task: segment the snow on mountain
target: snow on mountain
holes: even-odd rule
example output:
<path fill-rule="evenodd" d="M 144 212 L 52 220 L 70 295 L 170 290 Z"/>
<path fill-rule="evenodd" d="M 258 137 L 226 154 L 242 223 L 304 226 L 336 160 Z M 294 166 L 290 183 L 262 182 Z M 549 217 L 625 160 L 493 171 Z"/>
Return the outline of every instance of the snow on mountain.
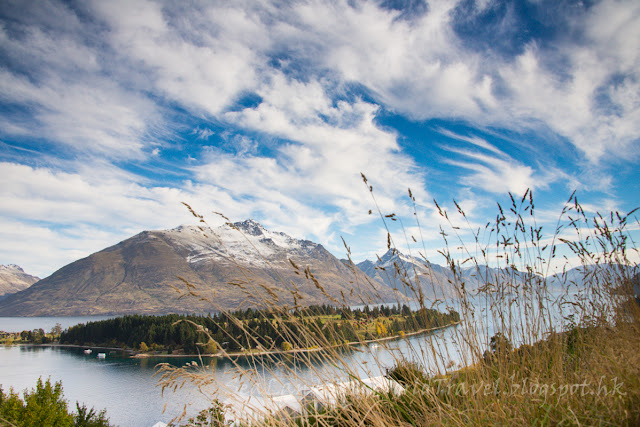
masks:
<path fill-rule="evenodd" d="M 0 265 L 0 298 L 3 298 L 10 294 L 12 294 L 27 288 L 40 279 L 37 277 L 27 274 L 20 266 L 13 264 L 7 265 Z"/>
<path fill-rule="evenodd" d="M 429 263 L 419 258 L 404 254 L 394 249 L 390 249 L 384 255 L 374 262 L 367 260 L 356 265 L 368 276 L 384 283 L 388 286 L 398 290 L 411 298 L 417 297 L 419 292 L 415 285 L 419 284 L 423 294 L 429 298 L 438 298 L 451 296 L 453 290 L 448 281 L 451 273 L 441 266 Z"/>
<path fill-rule="evenodd" d="M 440 275 L 446 275 L 450 273 L 449 269 L 426 261 L 424 259 L 404 254 L 399 251 L 394 249 L 390 249 L 375 263 L 373 264 L 375 269 L 383 271 L 386 276 L 396 276 L 400 275 L 408 279 L 413 280 L 417 277 L 427 276 L 435 274 Z"/>
<path fill-rule="evenodd" d="M 610 286 L 619 282 L 621 278 L 632 278 L 638 271 L 638 267 L 618 264 L 598 264 L 600 265 L 581 266 L 570 269 L 562 273 L 558 273 L 548 277 L 547 282 L 549 287 L 557 290 L 569 288 L 578 289 L 588 285 Z"/>
<path fill-rule="evenodd" d="M 259 267 L 266 267 L 275 262 L 287 262 L 287 257 L 309 256 L 313 250 L 321 246 L 310 241 L 295 239 L 281 232 L 269 231 L 256 221 L 250 219 L 245 221 L 228 224 L 215 228 L 182 225 L 171 230 L 159 231 L 155 233 L 172 242 L 173 245 L 186 251 L 186 258 L 189 263 L 194 264 L 213 261 L 227 263 L 241 264 Z"/>
<path fill-rule="evenodd" d="M 344 265 L 320 244 L 293 238 L 281 232 L 269 231 L 252 219 L 215 228 L 192 226 L 181 226 L 170 230 L 144 231 L 117 244 L 67 265 L 28 289 L 14 294 L 0 302 L 0 315 L 12 316 L 159 313 L 194 312 L 203 313 L 227 309 L 231 310 L 264 304 L 267 300 L 272 304 L 294 306 L 326 303 L 337 304 L 370 304 L 397 300 L 396 292 L 378 281 L 371 280 L 353 266 Z"/>
<path fill-rule="evenodd" d="M 562 274 L 556 274 L 545 278 L 538 274 L 520 271 L 510 268 L 494 268 L 484 265 L 476 265 L 460 269 L 455 278 L 450 268 L 427 262 L 422 259 L 403 254 L 392 248 L 375 262 L 367 260 L 357 264 L 365 274 L 401 291 L 410 297 L 415 297 L 415 291 L 410 290 L 407 283 L 414 286 L 419 283 L 423 293 L 428 298 L 438 298 L 455 295 L 453 282 L 457 282 L 458 286 L 464 283 L 466 291 L 473 292 L 484 286 L 498 290 L 501 285 L 508 285 L 507 292 L 513 292 L 516 287 L 525 284 L 529 286 L 545 286 L 550 290 L 556 291 L 569 288 L 578 289 L 600 280 L 600 284 L 607 283 L 619 283 L 621 279 L 633 277 L 638 271 L 637 267 L 609 264 L 575 267 Z"/>
<path fill-rule="evenodd" d="M 416 297 L 417 290 L 416 286 L 418 283 L 424 296 L 430 299 L 454 296 L 456 291 L 453 284 L 456 280 L 459 285 L 464 282 L 466 291 L 473 291 L 488 284 L 505 283 L 517 284 L 526 281 L 526 274 L 512 269 L 499 269 L 481 265 L 462 268 L 455 277 L 450 268 L 431 263 L 423 259 L 404 254 L 395 249 L 391 249 L 375 262 L 365 261 L 358 264 L 359 268 L 368 275 L 390 286 L 398 289 L 410 297 Z"/>
<path fill-rule="evenodd" d="M 6 265 L 0 265 L 0 272 L 5 273 L 3 272 L 12 273 L 24 273 L 24 270 L 19 266 L 15 264 L 10 264 Z"/>

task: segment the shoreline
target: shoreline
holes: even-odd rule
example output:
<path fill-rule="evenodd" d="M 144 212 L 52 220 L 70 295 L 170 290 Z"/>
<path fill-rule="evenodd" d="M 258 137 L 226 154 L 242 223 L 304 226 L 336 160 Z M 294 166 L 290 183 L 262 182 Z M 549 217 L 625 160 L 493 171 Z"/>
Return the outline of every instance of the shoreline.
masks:
<path fill-rule="evenodd" d="M 286 354 L 309 353 L 318 352 L 330 349 L 349 346 L 354 346 L 381 342 L 406 338 L 412 336 L 440 330 L 459 325 L 463 320 L 446 325 L 407 333 L 404 336 L 398 335 L 370 340 L 358 341 L 342 344 L 338 344 L 327 347 L 309 348 L 301 348 L 284 351 L 285 350 L 268 350 L 249 352 L 221 353 L 211 354 L 160 354 L 136 353 L 130 357 L 135 358 L 170 357 L 170 358 L 189 357 L 227 358 L 272 355 Z M 135 351 L 131 350 L 130 351 L 135 353 Z"/>
<path fill-rule="evenodd" d="M 42 344 L 18 343 L 12 344 L 39 347 L 50 347 L 54 348 L 58 347 L 86 349 L 107 350 L 128 353 L 130 358 L 144 359 L 157 357 L 168 358 L 193 357 L 220 358 L 229 358 L 259 356 L 306 353 L 312 353 L 342 347 L 352 347 L 360 345 L 369 344 L 400 339 L 457 326 L 464 321 L 461 320 L 447 325 L 416 331 L 402 335 L 398 335 L 370 340 L 356 341 L 343 344 L 338 344 L 327 347 L 307 348 L 301 348 L 284 351 L 285 350 L 275 350 L 249 351 L 229 353 L 220 352 L 213 354 L 158 354 L 142 353 L 130 348 L 69 344 L 52 343 Z"/>
<path fill-rule="evenodd" d="M 37 347 L 49 347 L 56 348 L 54 347 L 76 348 L 87 349 L 106 350 L 124 352 L 132 354 L 136 354 L 135 350 L 129 348 L 115 347 L 110 347 L 87 345 L 66 344 L 56 343 L 39 344 L 25 343 L 15 343 L 12 345 L 21 345 Z"/>

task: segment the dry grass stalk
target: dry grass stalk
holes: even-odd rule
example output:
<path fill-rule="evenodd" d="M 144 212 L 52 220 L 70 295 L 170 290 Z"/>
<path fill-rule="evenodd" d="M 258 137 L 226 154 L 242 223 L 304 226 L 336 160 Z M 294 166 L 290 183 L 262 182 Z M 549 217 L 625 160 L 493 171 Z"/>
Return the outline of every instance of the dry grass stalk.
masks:
<path fill-rule="evenodd" d="M 453 361 L 449 346 L 435 335 L 426 335 L 420 340 L 407 341 L 403 354 L 394 354 L 394 366 L 375 357 L 372 371 L 389 369 L 389 374 L 403 383 L 406 391 L 399 397 L 376 392 L 367 396 L 345 396 L 327 407 L 295 414 L 270 412 L 259 407 L 241 407 L 242 418 L 246 424 L 337 426 L 535 424 L 619 425 L 640 423 L 640 311 L 631 287 L 638 268 L 631 260 L 638 258 L 638 250 L 627 227 L 635 221 L 634 210 L 625 216 L 618 213 L 588 218 L 573 193 L 563 208 L 553 235 L 547 238 L 536 222 L 532 191 L 527 190 L 521 199 L 511 196 L 511 205 L 505 208 L 499 205 L 496 219 L 479 228 L 473 226 L 461 206 L 454 199 L 455 215 L 434 201 L 444 225 L 440 227 L 444 245 L 440 251 L 450 272 L 446 280 L 455 296 L 437 295 L 436 278 L 430 266 L 413 195 L 408 189 L 420 238 L 405 235 L 405 240 L 423 243 L 419 256 L 427 268 L 433 299 L 428 301 L 416 267 L 400 263 L 380 272 L 397 281 L 399 288 L 421 308 L 457 309 L 465 321 L 449 334 L 461 350 L 459 367 Z M 282 288 L 294 296 L 295 308 L 281 306 L 276 290 L 254 282 L 249 277 L 231 284 L 260 297 L 252 302 L 275 315 L 283 339 L 312 348 L 324 348 L 323 352 L 301 352 L 287 360 L 274 353 L 248 357 L 249 370 L 234 361 L 238 376 L 269 393 L 258 372 L 265 370 L 286 384 L 294 383 L 306 387 L 335 382 L 336 376 L 362 381 L 363 371 L 353 364 L 354 358 L 338 344 L 345 339 L 333 330 L 325 335 L 329 322 L 305 322 L 305 309 L 296 296 L 298 290 L 293 283 L 282 283 Z M 218 386 L 216 398 L 238 406 L 232 390 L 224 390 L 202 363 L 178 368 L 162 365 L 159 370 L 163 390 L 190 383 L 200 388 Z M 580 260 L 583 274 L 578 280 L 569 274 L 570 265 L 565 263 L 558 277 L 562 287 L 548 281 L 554 265 L 567 258 L 567 252 Z M 401 220 L 394 214 L 382 214 L 366 177 L 361 175 L 387 232 L 388 249 L 397 248 L 387 222 Z M 346 303 L 328 294 L 308 267 L 304 268 L 289 260 L 294 271 L 312 281 L 315 287 L 338 306 Z M 257 332 L 236 319 L 249 342 L 258 342 Z M 186 282 L 186 293 L 197 296 L 197 291 Z M 481 284 L 470 290 L 468 277 Z M 384 348 L 390 348 L 388 341 L 379 343 Z M 300 375 L 301 367 L 312 375 Z M 350 248 L 344 243 L 350 261 Z M 198 219 L 205 220 L 189 208 Z M 316 383 L 308 384 L 310 376 Z"/>

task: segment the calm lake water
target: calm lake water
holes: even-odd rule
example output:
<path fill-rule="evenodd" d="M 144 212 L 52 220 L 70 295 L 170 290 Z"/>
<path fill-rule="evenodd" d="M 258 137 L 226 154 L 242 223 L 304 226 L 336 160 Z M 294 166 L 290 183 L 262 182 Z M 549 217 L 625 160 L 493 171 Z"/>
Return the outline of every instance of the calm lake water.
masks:
<path fill-rule="evenodd" d="M 41 328 L 46 332 L 50 332 L 53 327 L 59 322 L 63 330 L 71 326 L 92 321 L 97 321 L 112 318 L 117 316 L 69 316 L 67 317 L 0 317 L 0 331 L 11 332 L 20 332 L 24 330 L 32 330 Z"/>
<path fill-rule="evenodd" d="M 166 390 L 163 397 L 154 374 L 158 363 L 166 362 L 178 366 L 193 362 L 201 363 L 194 357 L 182 357 L 178 358 L 156 357 L 142 359 L 132 358 L 120 352 L 107 352 L 107 358 L 102 360 L 96 357 L 99 350 L 94 349 L 92 355 L 85 355 L 82 348 L 48 347 L 16 345 L 12 346 L 0 346 L 0 383 L 5 390 L 11 387 L 18 391 L 34 387 L 38 377 L 49 378 L 53 381 L 62 381 L 65 397 L 74 409 L 76 400 L 99 409 L 106 409 L 111 422 L 121 426 L 151 426 L 159 421 L 168 422 L 183 411 L 186 402 L 188 414 L 194 415 L 200 410 L 208 407 L 208 396 L 212 396 L 218 388 L 222 388 L 223 402 L 229 394 L 235 395 L 234 403 L 247 401 L 251 404 L 259 407 L 265 391 L 274 395 L 295 393 L 302 389 L 319 383 L 327 378 L 335 379 L 346 378 L 346 374 L 336 373 L 335 368 L 324 365 L 314 353 L 311 363 L 298 363 L 290 357 L 263 357 L 256 367 L 256 360 L 248 358 L 237 358 L 233 361 L 213 358 L 203 358 L 205 369 L 215 376 L 215 384 L 203 388 L 207 396 L 188 384 L 175 392 Z M 377 345 L 364 345 L 345 353 L 345 362 L 362 375 L 375 377 L 394 364 L 394 356 L 389 352 L 403 352 L 420 347 L 420 343 L 430 339 L 430 335 L 420 335 L 401 340 L 388 342 Z M 450 341 L 452 328 L 437 332 L 441 340 Z M 238 375 L 238 369 L 252 369 L 257 374 L 252 378 Z M 62 323 L 61 318 L 50 318 L 48 322 Z"/>
<path fill-rule="evenodd" d="M 82 348 L 19 346 L 0 347 L 0 383 L 5 390 L 12 386 L 17 391 L 35 387 L 36 379 L 50 377 L 52 381 L 62 381 L 65 396 L 73 409 L 77 400 L 97 409 L 106 409 L 111 422 L 121 426 L 151 426 L 159 421 L 168 422 L 183 411 L 185 403 L 188 414 L 193 415 L 209 406 L 210 399 L 218 392 L 222 401 L 238 406 L 239 401 L 260 407 L 264 394 L 279 395 L 295 393 L 326 380 L 348 379 L 344 371 L 322 361 L 317 354 L 309 355 L 312 360 L 302 363 L 289 356 L 265 357 L 253 359 L 244 357 L 233 360 L 203 359 L 204 366 L 194 357 L 169 358 L 157 357 L 142 359 L 131 358 L 119 352 L 107 352 L 106 360 L 96 358 L 97 349 L 90 355 L 85 355 Z M 403 339 L 358 346 L 344 353 L 344 367 L 363 377 L 378 376 L 394 365 L 399 357 L 416 360 L 432 372 L 457 369 L 472 359 L 465 347 L 465 324 L 427 334 L 417 335 Z M 213 376 L 214 381 L 200 390 L 189 384 L 175 391 L 165 391 L 164 396 L 157 385 L 156 364 L 164 362 L 179 366 L 194 362 L 198 362 L 198 370 Z M 0 318 L 0 330 L 13 331 L 42 328 L 48 331 L 58 322 L 65 328 L 75 324 L 107 317 Z M 494 332 L 493 322 L 482 307 L 482 301 L 478 300 L 473 321 L 488 325 L 480 338 L 486 341 Z M 513 314 L 517 321 L 521 316 L 517 309 Z M 242 370 L 249 370 L 253 375 L 239 374 Z M 434 357 L 433 347 L 439 356 Z M 561 324 L 559 318 L 553 323 Z"/>

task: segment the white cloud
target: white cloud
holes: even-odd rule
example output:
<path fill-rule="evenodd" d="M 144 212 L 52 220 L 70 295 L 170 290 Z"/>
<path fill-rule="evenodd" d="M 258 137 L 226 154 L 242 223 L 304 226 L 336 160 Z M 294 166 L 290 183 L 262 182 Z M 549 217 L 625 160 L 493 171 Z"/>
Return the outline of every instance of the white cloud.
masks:
<path fill-rule="evenodd" d="M 321 40 L 325 66 L 339 72 L 345 80 L 361 83 L 375 92 L 383 102 L 400 111 L 416 118 L 441 117 L 455 117 L 476 118 L 481 114 L 483 105 L 496 105 L 490 90 L 491 77 L 478 71 L 478 57 L 470 52 L 463 52 L 450 26 L 450 15 L 457 2 L 451 1 L 430 2 L 428 12 L 414 21 L 396 19 L 399 12 L 380 9 L 372 3 L 365 2 L 352 4 L 345 1 L 331 3 L 313 2 L 298 6 L 296 12 L 305 30 L 313 32 L 317 40 Z"/>
<path fill-rule="evenodd" d="M 140 158 L 145 144 L 145 131 L 155 121 L 153 105 L 146 100 L 124 91 L 107 81 L 102 81 L 71 83 L 54 78 L 34 84 L 28 80 L 0 70 L 0 90 L 5 100 L 31 106 L 35 123 L 24 123 L 20 129 L 12 132 L 37 138 L 46 138 L 72 147 L 79 152 L 96 154 L 116 158 Z"/>
<path fill-rule="evenodd" d="M 640 5 L 613 1 L 601 1 L 573 23 L 583 37 L 579 42 L 565 38 L 550 43 L 552 51 L 532 43 L 517 58 L 488 58 L 464 45 L 452 29 L 452 13 L 458 2 L 450 0 L 431 1 L 426 14 L 399 20 L 399 12 L 382 9 L 374 2 L 310 1 L 285 4 L 215 3 L 190 4 L 188 10 L 167 2 L 93 1 L 81 16 L 56 2 L 42 2 L 43 12 L 24 14 L 20 33 L 0 27 L 0 44 L 12 63 L 0 69 L 0 101 L 25 112 L 0 119 L 1 134 L 43 140 L 80 161 L 54 169 L 2 163 L 1 215 L 5 224 L 18 224 L 30 236 L 43 230 L 42 222 L 53 219 L 48 242 L 73 240 L 58 228 L 79 224 L 88 232 L 103 231 L 102 243 L 126 232 L 181 223 L 184 213 L 178 202 L 186 200 L 205 211 L 216 209 L 240 220 L 251 216 L 298 237 L 313 237 L 339 247 L 336 231 L 351 231 L 373 219 L 366 214 L 372 203 L 358 172 L 367 174 L 383 213 L 412 214 L 405 197 L 409 186 L 420 203 L 431 199 L 425 186 L 426 174 L 408 154 L 401 152 L 394 132 L 377 126 L 378 103 L 413 119 L 433 118 L 460 119 L 473 126 L 493 126 L 514 130 L 545 128 L 567 138 L 593 163 L 616 155 L 631 158 L 640 133 L 640 57 L 637 49 Z M 160 187 L 110 165 L 110 161 L 136 160 L 142 169 L 149 157 L 160 158 L 172 144 L 166 133 L 177 125 L 173 107 L 239 132 L 219 135 L 228 146 L 210 149 L 203 159 L 193 159 L 195 180 Z M 466 170 L 465 184 L 495 193 L 511 192 L 522 194 L 526 188 L 543 188 L 556 180 L 573 178 L 531 162 L 521 163 L 481 138 L 464 136 L 440 129 L 444 135 L 470 144 L 467 150 L 448 148 L 457 157 L 448 162 Z M 239 110 L 235 104 L 244 94 L 258 94 L 260 104 Z M 213 130 L 199 127 L 194 131 L 200 144 L 211 144 Z M 373 95 L 375 102 L 364 101 L 348 91 L 352 84 Z M 480 211 L 478 199 L 466 197 L 470 211 Z M 551 69 L 551 54 L 566 61 Z M 432 208 L 420 218 L 432 221 Z"/>
<path fill-rule="evenodd" d="M 63 152 L 74 151 L 73 155 L 89 154 L 112 158 L 141 158 L 148 130 L 161 131 L 156 108 L 146 97 L 115 82 L 102 65 L 102 51 L 91 38 L 94 28 L 80 21 L 76 15 L 65 6 L 54 2 L 43 2 L 38 9 L 18 12 L 21 20 L 6 27 L 0 26 L 0 43 L 11 67 L 0 66 L 0 101 L 18 109 L 10 108 L 1 122 L 1 132 L 7 136 L 16 136 L 45 140 L 50 144 L 61 144 Z"/>
<path fill-rule="evenodd" d="M 127 1 L 106 2 L 96 1 L 93 6 L 99 15 L 106 20 L 111 29 L 110 36 L 114 48 L 133 66 L 142 66 L 136 71 L 143 73 L 150 81 L 154 91 L 159 91 L 173 102 L 177 102 L 198 113 L 218 114 L 233 101 L 239 92 L 250 89 L 255 85 L 258 60 L 254 52 L 254 45 L 269 39 L 262 36 L 259 20 L 238 8 L 214 7 L 208 10 L 180 11 L 187 19 L 175 16 L 175 21 L 169 21 L 170 16 L 159 3 L 148 1 L 131 2 Z M 247 40 L 247 33 L 256 32 L 256 37 Z"/>
<path fill-rule="evenodd" d="M 77 40 L 66 34 L 57 33 L 54 37 L 46 33 L 40 28 L 34 27 L 25 28 L 26 34 L 19 38 L 10 36 L 6 28 L 0 27 L 0 42 L 3 52 L 20 66 L 29 69 L 31 73 L 48 74 L 55 72 L 95 72 L 100 70 L 97 52 L 83 44 L 81 40 Z M 43 63 L 48 67 L 42 68 Z"/>
<path fill-rule="evenodd" d="M 638 118 L 640 101 L 638 86 L 640 79 L 639 54 L 635 44 L 640 23 L 638 5 L 613 1 L 601 2 L 571 23 L 587 36 L 578 42 L 565 37 L 552 46 L 552 52 L 531 43 L 517 58 L 502 59 L 469 50 L 452 30 L 452 13 L 458 2 L 445 0 L 430 2 L 427 14 L 412 20 L 399 20 L 395 11 L 382 10 L 371 3 L 323 2 L 308 2 L 294 9 L 304 31 L 313 33 L 317 44 L 313 50 L 319 57 L 316 61 L 337 72 L 346 80 L 362 84 L 374 92 L 380 100 L 396 110 L 417 118 L 461 118 L 479 125 L 491 125 L 520 130 L 547 126 L 568 139 L 592 161 L 597 161 L 604 156 L 618 156 L 637 141 L 640 130 Z M 598 96 L 603 91 L 614 106 L 597 109 Z M 566 59 L 566 66 L 548 67 L 550 56 Z M 626 76 L 621 83 L 611 83 L 621 76 Z"/>
<path fill-rule="evenodd" d="M 524 194 L 527 189 L 545 185 L 545 182 L 539 182 L 533 175 L 533 171 L 531 167 L 485 156 L 472 155 L 471 153 L 458 152 L 461 154 L 465 154 L 482 163 L 476 163 L 456 161 L 450 160 L 449 163 L 475 172 L 463 180 L 468 185 L 481 188 L 486 191 L 496 194 L 502 194 L 509 192 L 519 195 Z"/>
<path fill-rule="evenodd" d="M 264 101 L 256 107 L 225 114 L 225 119 L 243 127 L 264 132 L 273 137 L 292 142 L 278 146 L 276 158 L 253 156 L 221 156 L 218 152 L 211 156 L 210 164 L 197 170 L 200 180 L 220 186 L 233 193 L 260 198 L 260 191 L 275 191 L 317 208 L 327 209 L 327 205 L 335 207 L 345 223 L 363 221 L 371 202 L 358 173 L 365 172 L 376 191 L 376 196 L 383 209 L 392 210 L 398 207 L 397 198 L 406 197 L 406 187 L 415 188 L 417 193 L 424 194 L 421 176 L 410 158 L 399 151 L 395 135 L 380 129 L 373 123 L 377 107 L 362 101 L 333 103 L 318 81 L 303 83 L 275 74 L 268 84 L 257 91 Z"/>
<path fill-rule="evenodd" d="M 65 172 L 10 163 L 0 163 L 0 241 L 12 243 L 0 247 L 1 262 L 15 262 L 34 274 L 45 275 L 67 263 L 96 251 L 146 229 L 170 228 L 193 220 L 180 202 L 185 201 L 193 204 L 195 208 L 203 212 L 217 201 L 225 201 L 225 196 L 217 193 L 214 188 L 204 188 L 185 183 L 183 189 L 163 187 L 145 187 L 132 176 L 108 165 L 98 164 L 79 166 L 77 172 Z"/>
<path fill-rule="evenodd" d="M 635 3 L 611 1 L 603 1 L 591 8 L 584 21 L 575 23 L 585 35 L 584 40 L 578 43 L 568 42 L 560 43 L 556 48 L 566 60 L 565 75 L 555 73 L 543 66 L 547 52 L 531 45 L 513 64 L 500 66 L 499 71 L 512 94 L 506 101 L 510 111 L 521 119 L 534 119 L 542 121 L 560 134 L 566 137 L 594 163 L 605 157 L 638 156 L 637 143 L 640 132 L 640 55 L 635 42 L 640 35 L 640 6 Z"/>
<path fill-rule="evenodd" d="M 592 43 L 591 45 L 603 59 L 614 61 L 611 65 L 625 71 L 637 73 L 640 59 L 637 42 L 640 37 L 640 4 L 633 2 L 605 1 L 594 5 L 592 11 L 588 16 L 584 25 L 585 30 Z"/>
<path fill-rule="evenodd" d="M 107 58 L 119 78 L 128 77 L 133 87 L 163 95 L 169 102 L 177 102 L 191 111 L 216 116 L 224 112 L 243 92 L 262 89 L 272 77 L 270 55 L 283 51 L 292 58 L 279 58 L 281 63 L 291 62 L 308 72 L 319 87 L 307 84 L 297 87 L 311 97 L 328 86 L 319 76 L 329 74 L 341 80 L 360 84 L 374 92 L 379 100 L 392 108 L 416 118 L 461 118 L 480 125 L 495 125 L 514 129 L 535 128 L 542 123 L 569 139 L 594 162 L 606 155 L 615 156 L 636 141 L 640 133 L 639 56 L 635 48 L 640 18 L 637 5 L 609 1 L 600 3 L 574 20 L 573 25 L 585 34 L 581 42 L 561 38 L 554 47 L 553 57 L 566 59 L 567 66 L 560 73 L 547 67 L 549 51 L 532 44 L 518 57 L 511 59 L 487 58 L 465 46 L 452 29 L 452 14 L 459 2 L 447 0 L 430 2 L 428 12 L 408 20 L 398 18 L 400 12 L 382 9 L 372 2 L 337 2 L 308 2 L 285 5 L 225 4 L 193 5 L 189 10 L 178 10 L 171 5 L 149 1 L 127 2 L 94 2 L 91 11 L 107 24 L 111 52 Z M 101 67 L 96 52 L 68 35 L 52 40 L 37 29 L 31 29 L 29 39 L 21 45 L 3 35 L 14 47 L 12 51 L 42 52 L 43 61 L 57 69 L 66 64 L 88 71 Z M 291 105 L 279 112 L 285 116 L 300 114 L 294 101 L 303 94 L 294 94 Z M 101 102 L 100 96 L 76 97 L 84 105 Z M 133 123 L 125 124 L 138 138 L 142 130 Z M 601 97 L 607 98 L 613 107 L 597 107 Z M 114 140 L 113 135 L 104 132 L 94 137 Z M 60 115 L 44 116 L 49 124 Z M 304 108 L 318 108 L 311 103 L 303 102 Z M 66 18 L 79 26 L 77 16 Z M 81 138 L 90 136 L 91 132 L 79 133 Z M 275 112 L 272 120 L 282 119 Z M 496 84 L 502 87 L 498 95 Z"/>
<path fill-rule="evenodd" d="M 168 219 L 179 220 L 179 191 L 166 188 L 146 188 L 122 174 L 116 169 L 112 170 L 99 164 L 87 165 L 79 172 L 65 172 L 10 163 L 0 163 L 0 170 L 2 170 L 0 197 L 3 201 L 0 213 L 5 216 L 32 221 L 49 221 L 53 223 L 68 226 L 80 223 L 86 223 L 107 228 L 119 228 L 119 224 L 150 225 L 166 223 Z M 166 205 L 175 202 L 176 208 L 167 210 Z"/>
<path fill-rule="evenodd" d="M 90 229 L 78 227 L 73 234 L 69 234 L 70 229 L 55 229 L 49 226 L 33 224 L 25 221 L 0 217 L 0 238 L 6 242 L 11 242 L 11 245 L 0 245 L 0 258 L 3 263 L 13 263 L 19 265 L 29 274 L 44 278 L 63 266 L 78 259 L 85 257 L 95 251 L 115 244 L 118 240 L 113 234 L 95 229 Z M 77 235 L 77 231 L 84 231 L 82 236 Z"/>
<path fill-rule="evenodd" d="M 215 134 L 215 132 L 208 128 L 202 128 L 202 129 L 198 127 L 198 128 L 194 129 L 192 133 L 192 134 L 196 135 L 196 138 L 201 140 L 205 140 L 209 139 L 209 137 Z"/>
<path fill-rule="evenodd" d="M 482 148 L 485 153 L 447 146 L 444 149 L 457 155 L 450 158 L 445 158 L 445 162 L 472 172 L 468 175 L 461 174 L 461 181 L 472 188 L 480 188 L 488 192 L 496 194 L 504 194 L 508 192 L 518 195 L 524 194 L 527 189 L 531 190 L 544 188 L 554 181 L 567 176 L 562 173 L 545 165 L 546 170 L 539 171 L 514 159 L 484 139 L 474 136 L 468 136 L 460 135 L 440 128 L 439 132 L 448 137 Z"/>
<path fill-rule="evenodd" d="M 469 143 L 498 155 L 500 157 L 508 157 L 505 153 L 493 145 L 489 143 L 485 140 L 479 137 L 475 136 L 469 136 L 461 135 L 446 129 L 438 128 L 437 131 L 442 134 L 450 138 Z"/>

